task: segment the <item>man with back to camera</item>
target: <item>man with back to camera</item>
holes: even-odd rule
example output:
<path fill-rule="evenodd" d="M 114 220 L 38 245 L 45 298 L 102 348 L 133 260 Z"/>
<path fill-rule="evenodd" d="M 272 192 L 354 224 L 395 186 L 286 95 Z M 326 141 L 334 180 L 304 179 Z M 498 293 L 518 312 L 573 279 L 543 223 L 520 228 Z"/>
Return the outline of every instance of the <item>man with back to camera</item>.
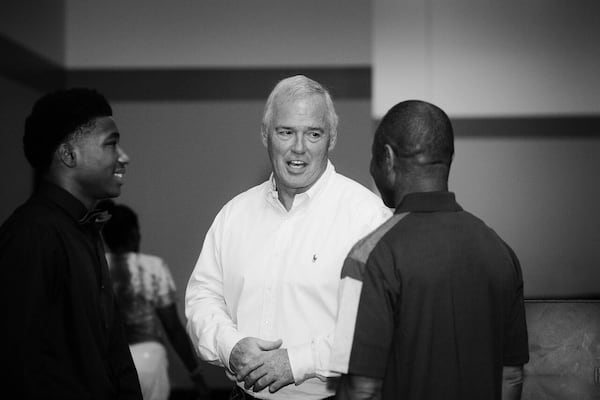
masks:
<path fill-rule="evenodd" d="M 454 154 L 453 131 L 449 118 L 439 107 L 425 102 L 412 100 L 399 103 L 387 112 L 376 131 L 372 148 L 371 173 L 386 205 L 397 208 L 393 217 L 353 247 L 343 266 L 340 290 L 340 307 L 335 330 L 331 369 L 343 373 L 337 399 L 495 399 L 520 399 L 524 365 L 529 358 L 524 306 L 522 273 L 518 259 L 509 246 L 481 220 L 461 208 L 447 184 L 450 166 Z"/>
<path fill-rule="evenodd" d="M 226 204 L 217 215 L 205 238 L 201 253 L 190 278 L 186 292 L 186 312 L 189 332 L 202 358 L 226 369 L 229 375 L 240 381 L 231 394 L 234 399 L 324 399 L 335 395 L 335 385 L 327 368 L 336 311 L 339 276 L 344 258 L 354 243 L 390 217 L 391 213 L 373 192 L 336 172 L 328 157 L 337 140 L 337 116 L 329 93 L 322 85 L 300 74 L 283 80 L 275 86 L 266 103 L 262 125 L 262 140 L 271 160 L 272 174 L 269 180 L 240 194 Z"/>
<path fill-rule="evenodd" d="M 128 157 L 119 145 L 120 135 L 112 115 L 112 109 L 102 94 L 90 89 L 75 88 L 48 93 L 37 100 L 26 120 L 23 141 L 25 155 L 39 179 L 33 195 L 11 215 L 0 228 L 0 272 L 4 287 L 1 293 L 1 304 L 5 305 L 1 378 L 3 390 L 22 399 L 141 399 L 139 383 L 113 294 L 99 231 L 107 216 L 93 209 L 99 199 L 119 197 Z"/>

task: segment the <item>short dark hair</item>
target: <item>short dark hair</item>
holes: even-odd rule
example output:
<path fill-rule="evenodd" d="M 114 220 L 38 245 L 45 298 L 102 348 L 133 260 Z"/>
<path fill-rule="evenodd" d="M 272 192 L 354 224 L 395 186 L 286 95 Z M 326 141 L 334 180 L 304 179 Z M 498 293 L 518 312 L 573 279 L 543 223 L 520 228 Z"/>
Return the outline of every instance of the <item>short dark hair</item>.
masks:
<path fill-rule="evenodd" d="M 446 113 L 438 107 L 430 103 L 419 100 L 408 100 L 399 103 L 392 107 L 383 118 L 376 131 L 373 143 L 373 157 L 375 162 L 380 163 L 384 153 L 384 145 L 389 144 L 400 159 L 404 161 L 403 165 L 407 168 L 418 167 L 443 166 L 449 169 L 454 153 L 454 134 L 450 120 Z"/>
<path fill-rule="evenodd" d="M 130 207 L 122 204 L 117 204 L 110 200 L 104 200 L 98 204 L 98 208 L 106 210 L 110 213 L 111 217 L 105 224 L 102 229 L 102 235 L 106 245 L 111 253 L 119 254 L 129 252 L 138 252 L 140 239 L 138 216 Z"/>
<path fill-rule="evenodd" d="M 53 155 L 58 146 L 65 141 L 71 133 L 83 125 L 98 117 L 112 116 L 112 108 L 104 96 L 94 89 L 82 88 L 72 88 L 48 93 L 37 100 L 34 105 L 30 114 L 26 119 L 23 140 L 24 153 L 31 166 L 38 172 L 46 171 L 51 164 Z"/>

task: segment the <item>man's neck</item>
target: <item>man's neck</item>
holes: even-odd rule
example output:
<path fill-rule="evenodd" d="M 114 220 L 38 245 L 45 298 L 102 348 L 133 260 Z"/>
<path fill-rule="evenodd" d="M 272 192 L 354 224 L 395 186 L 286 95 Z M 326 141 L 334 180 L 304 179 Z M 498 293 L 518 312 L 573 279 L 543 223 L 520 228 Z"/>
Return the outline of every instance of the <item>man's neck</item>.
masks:
<path fill-rule="evenodd" d="M 81 202 L 87 210 L 92 210 L 98 201 L 83 195 L 81 190 L 70 180 L 66 177 L 60 174 L 54 174 L 48 171 L 41 179 L 54 184 L 60 187 L 68 192 Z"/>
<path fill-rule="evenodd" d="M 435 180 L 424 180 L 417 183 L 404 188 L 398 187 L 396 192 L 394 196 L 395 204 L 400 204 L 400 203 L 406 195 L 413 193 L 436 192 L 440 192 L 448 191 L 448 186 L 447 181 L 442 182 Z"/>
<path fill-rule="evenodd" d="M 281 203 L 288 212 L 292 207 L 296 193 L 290 193 L 286 191 L 284 191 L 278 190 L 278 198 Z"/>

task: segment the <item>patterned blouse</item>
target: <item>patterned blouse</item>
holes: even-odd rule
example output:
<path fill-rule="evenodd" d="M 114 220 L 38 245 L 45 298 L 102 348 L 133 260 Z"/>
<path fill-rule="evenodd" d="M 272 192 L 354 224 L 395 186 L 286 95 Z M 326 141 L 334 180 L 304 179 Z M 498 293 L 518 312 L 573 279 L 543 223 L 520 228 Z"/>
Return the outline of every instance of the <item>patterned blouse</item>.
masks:
<path fill-rule="evenodd" d="M 106 254 L 115 294 L 121 310 L 124 316 L 127 337 L 129 344 L 133 344 L 148 341 L 164 341 L 160 321 L 156 313 L 156 309 L 166 307 L 176 302 L 176 288 L 168 267 L 162 259 L 155 256 L 131 252 L 122 254 Z"/>

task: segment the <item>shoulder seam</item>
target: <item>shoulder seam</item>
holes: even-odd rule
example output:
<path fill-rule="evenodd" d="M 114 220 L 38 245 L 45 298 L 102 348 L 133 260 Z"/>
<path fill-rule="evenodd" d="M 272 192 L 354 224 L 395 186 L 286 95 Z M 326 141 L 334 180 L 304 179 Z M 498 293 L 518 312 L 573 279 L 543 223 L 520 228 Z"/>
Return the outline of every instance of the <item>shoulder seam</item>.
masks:
<path fill-rule="evenodd" d="M 379 242 L 382 237 L 405 217 L 410 213 L 407 213 L 395 214 L 372 232 L 357 242 L 350 251 L 348 257 L 360 262 L 361 263 L 365 263 L 373 249 Z"/>

